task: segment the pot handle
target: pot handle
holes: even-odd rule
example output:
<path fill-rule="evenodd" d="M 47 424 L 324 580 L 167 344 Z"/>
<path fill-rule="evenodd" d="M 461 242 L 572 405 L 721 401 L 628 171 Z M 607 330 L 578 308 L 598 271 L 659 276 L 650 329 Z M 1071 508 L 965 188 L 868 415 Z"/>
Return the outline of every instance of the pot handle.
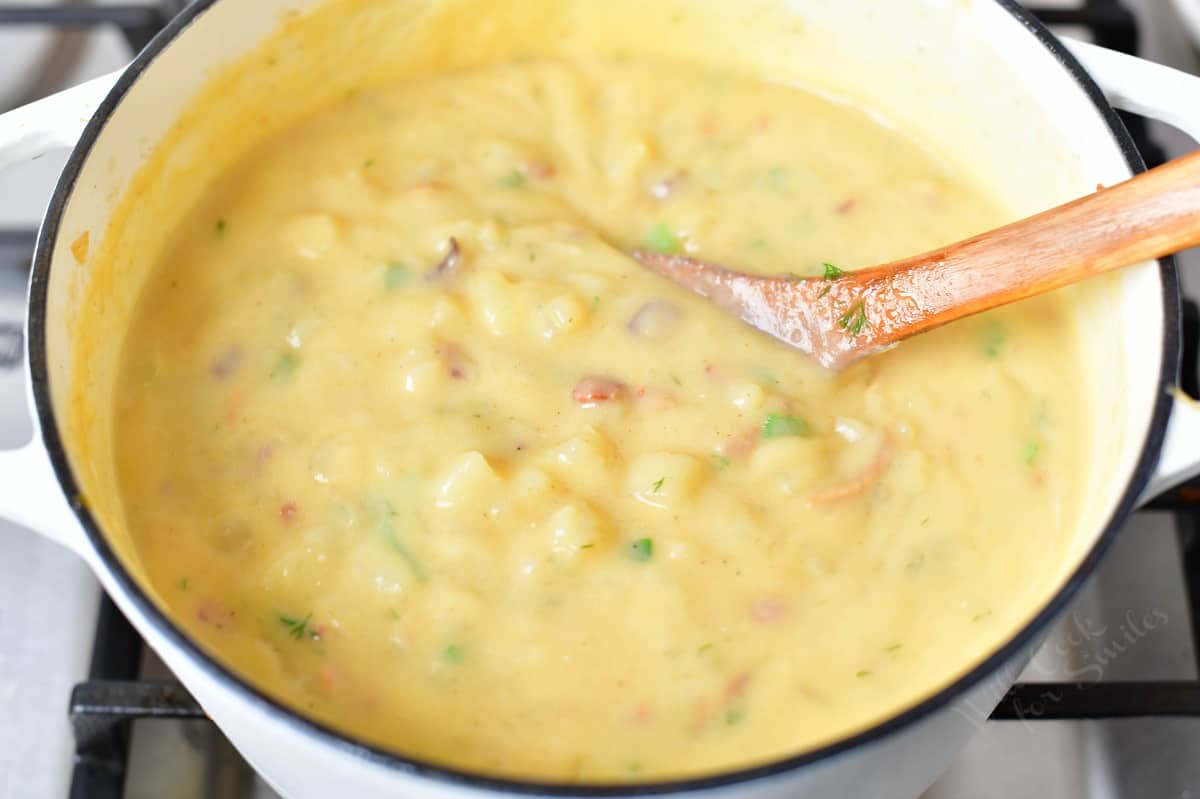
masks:
<path fill-rule="evenodd" d="M 38 158 L 52 150 L 73 147 L 93 114 L 112 88 L 123 71 L 119 70 L 105 75 L 0 115 L 0 170 L 17 163 Z"/>
<path fill-rule="evenodd" d="M 1200 77 L 1142 59 L 1087 43 L 1063 37 L 1062 41 L 1096 81 L 1114 107 L 1170 124 L 1200 142 Z M 1178 388 L 1172 388 L 1173 404 L 1157 466 L 1139 500 L 1140 505 L 1200 473 L 1200 404 Z"/>
<path fill-rule="evenodd" d="M 31 441 L 16 449 L 0 451 L 0 486 L 10 487 L 0 492 L 0 518 L 19 524 L 79 554 L 84 555 L 84 541 L 79 523 L 72 511 L 68 500 L 63 494 L 40 435 L 36 431 Z"/>
<path fill-rule="evenodd" d="M 0 486 L 8 486 L 8 490 L 0 491 L 0 517 L 28 528 L 80 554 L 84 553 L 84 540 L 80 533 L 80 527 L 63 495 L 36 425 L 32 441 L 16 449 L 0 451 Z M 0 170 L 17 163 L 38 158 L 53 150 L 73 147 L 96 110 L 123 72 L 116 71 L 0 115 Z"/>

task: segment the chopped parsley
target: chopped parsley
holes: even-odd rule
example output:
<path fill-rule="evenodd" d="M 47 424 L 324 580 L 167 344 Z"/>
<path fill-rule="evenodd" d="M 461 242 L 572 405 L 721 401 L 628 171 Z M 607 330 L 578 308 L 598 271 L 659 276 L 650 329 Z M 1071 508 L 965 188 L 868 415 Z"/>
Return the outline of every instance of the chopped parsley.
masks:
<path fill-rule="evenodd" d="M 177 586 L 181 591 L 187 591 L 189 587 L 189 579 L 186 577 L 178 579 Z"/>
<path fill-rule="evenodd" d="M 769 186 L 776 191 L 787 191 L 790 187 L 790 176 L 789 171 L 786 167 L 780 166 L 773 166 L 766 172 L 766 179 Z"/>
<path fill-rule="evenodd" d="M 745 713 L 741 708 L 730 708 L 725 712 L 724 719 L 726 725 L 733 726 L 738 724 L 743 720 Z"/>
<path fill-rule="evenodd" d="M 1003 326 L 997 321 L 991 320 L 984 327 L 982 337 L 982 350 L 985 356 L 991 359 L 999 358 L 1005 338 L 1005 332 Z"/>
<path fill-rule="evenodd" d="M 842 269 L 831 263 L 825 262 L 822 264 L 823 268 L 823 279 L 828 281 L 835 280 L 841 277 L 846 273 Z"/>
<path fill-rule="evenodd" d="M 731 462 L 729 458 L 718 453 L 714 453 L 710 456 L 715 468 L 719 470 L 723 470 L 729 468 L 731 464 Z"/>
<path fill-rule="evenodd" d="M 293 353 L 287 352 L 283 352 L 280 356 L 275 365 L 272 369 L 270 375 L 271 379 L 281 379 L 290 376 L 296 369 L 299 363 L 298 359 Z"/>
<path fill-rule="evenodd" d="M 764 420 L 761 429 L 763 438 L 796 437 L 806 437 L 810 435 L 811 429 L 807 421 L 802 418 L 785 414 L 775 413 L 769 413 Z"/>
<path fill-rule="evenodd" d="M 364 161 L 363 166 L 364 169 L 368 169 L 375 165 L 376 162 L 374 158 L 369 158 Z"/>
<path fill-rule="evenodd" d="M 497 181 L 499 185 L 505 188 L 514 189 L 522 188 L 525 184 L 525 177 L 519 170 L 513 169 Z"/>
<path fill-rule="evenodd" d="M 663 486 L 665 482 L 665 476 L 657 479 L 652 485 L 652 492 L 656 494 L 661 493 Z"/>
<path fill-rule="evenodd" d="M 316 640 L 320 640 L 320 635 L 309 627 L 312 615 L 311 612 L 300 618 L 283 615 L 278 616 L 278 621 L 288 630 L 288 634 L 295 639 L 301 640 L 307 637 Z"/>
<path fill-rule="evenodd" d="M 384 276 L 384 281 L 385 287 L 389 292 L 398 289 L 407 281 L 410 271 L 408 266 L 402 263 L 396 262 L 392 262 L 385 267 Z"/>
<path fill-rule="evenodd" d="M 856 678 L 863 678 L 871 676 L 872 671 L 863 669 L 865 670 L 859 670 L 856 674 Z"/>
<path fill-rule="evenodd" d="M 215 223 L 215 233 L 219 235 L 223 234 L 227 226 L 226 221 L 223 217 L 218 217 Z"/>
<path fill-rule="evenodd" d="M 593 313 L 597 312 L 600 306 L 600 297 L 597 295 L 593 297 L 591 303 L 591 310 Z"/>
<path fill-rule="evenodd" d="M 653 543 L 652 538 L 639 538 L 631 543 L 629 555 L 634 560 L 640 562 L 645 562 L 651 560 L 653 553 Z"/>
<path fill-rule="evenodd" d="M 1026 443 L 1023 449 L 1023 459 L 1026 464 L 1032 466 L 1037 459 L 1040 452 L 1041 446 L 1040 442 L 1036 441 L 1031 441 Z"/>
<path fill-rule="evenodd" d="M 902 643 L 895 643 L 885 648 L 885 651 L 889 653 L 894 653 L 902 648 Z"/>
<path fill-rule="evenodd" d="M 455 643 L 445 647 L 442 654 L 444 660 L 451 663 L 459 664 L 463 662 L 465 658 L 465 652 L 462 645 Z"/>
<path fill-rule="evenodd" d="M 650 229 L 646 236 L 645 243 L 648 248 L 657 252 L 667 254 L 676 254 L 680 252 L 681 246 L 679 239 L 669 226 L 665 223 L 660 222 Z"/>
<path fill-rule="evenodd" d="M 864 304 L 862 300 L 857 300 L 838 320 L 838 326 L 845 330 L 852 336 L 858 336 L 867 325 L 867 318 Z"/>

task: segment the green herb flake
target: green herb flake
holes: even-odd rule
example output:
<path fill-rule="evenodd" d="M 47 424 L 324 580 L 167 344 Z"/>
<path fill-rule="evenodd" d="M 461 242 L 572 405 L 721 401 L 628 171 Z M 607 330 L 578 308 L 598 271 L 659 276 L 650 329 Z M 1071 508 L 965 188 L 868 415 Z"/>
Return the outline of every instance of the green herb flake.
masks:
<path fill-rule="evenodd" d="M 364 169 L 368 169 L 374 166 L 377 161 L 373 158 L 369 158 L 364 161 L 363 166 Z"/>
<path fill-rule="evenodd" d="M 641 562 L 647 562 L 652 558 L 653 552 L 653 540 L 647 537 L 638 539 L 632 542 L 630 546 L 629 555 L 634 561 Z"/>
<path fill-rule="evenodd" d="M 500 186 L 511 189 L 518 189 L 523 187 L 526 181 L 524 176 L 518 169 L 513 169 L 497 181 Z"/>
<path fill-rule="evenodd" d="M 400 538 L 399 534 L 388 518 L 383 518 L 378 525 L 378 529 L 392 550 L 398 554 L 407 564 L 415 577 L 420 582 L 426 582 L 428 577 L 421 563 L 412 553 Z"/>
<path fill-rule="evenodd" d="M 818 299 L 822 298 L 829 294 L 833 286 L 826 285 L 818 295 Z"/>
<path fill-rule="evenodd" d="M 1041 448 L 1040 442 L 1036 441 L 1028 441 L 1023 448 L 1023 459 L 1026 465 L 1030 466 L 1034 465 L 1039 455 Z"/>
<path fill-rule="evenodd" d="M 593 296 L 591 303 L 591 312 L 596 313 L 599 309 L 601 301 L 599 296 Z"/>
<path fill-rule="evenodd" d="M 218 236 L 222 235 L 225 231 L 227 226 L 226 221 L 223 217 L 218 217 L 215 223 L 215 232 Z"/>
<path fill-rule="evenodd" d="M 782 192 L 789 190 L 791 186 L 791 182 L 789 170 L 785 167 L 781 166 L 773 166 L 766 172 L 766 180 L 768 184 L 773 190 Z"/>
<path fill-rule="evenodd" d="M 713 453 L 710 457 L 714 467 L 718 470 L 725 470 L 731 466 L 731 460 L 727 457 L 718 453 Z"/>
<path fill-rule="evenodd" d="M 714 645 L 710 642 L 708 642 L 698 647 L 697 652 L 698 655 L 702 655 L 708 652 L 713 649 Z"/>
<path fill-rule="evenodd" d="M 836 280 L 844 276 L 845 271 L 833 264 L 825 261 L 822 265 L 823 269 L 823 279 L 827 281 Z"/>
<path fill-rule="evenodd" d="M 971 622 L 979 622 L 987 618 L 992 614 L 991 610 L 986 610 L 976 614 L 972 617 Z"/>
<path fill-rule="evenodd" d="M 768 249 L 769 245 L 767 239 L 764 237 L 758 237 L 751 242 L 750 249 L 760 251 Z"/>
<path fill-rule="evenodd" d="M 666 477 L 659 477 L 652 485 L 652 493 L 656 494 L 660 494 L 662 490 Z"/>
<path fill-rule="evenodd" d="M 990 320 L 984 325 L 982 336 L 982 350 L 984 355 L 990 359 L 996 359 L 1000 356 L 1005 340 L 1005 333 L 1004 328 L 999 321 Z"/>
<path fill-rule="evenodd" d="M 921 572 L 924 568 L 926 557 L 923 552 L 919 552 L 906 563 L 905 568 L 910 572 L 915 574 Z"/>
<path fill-rule="evenodd" d="M 311 612 L 300 618 L 283 615 L 278 616 L 278 621 L 287 629 L 290 636 L 297 640 L 301 640 L 308 637 L 318 641 L 321 636 L 309 628 L 312 616 Z"/>
<path fill-rule="evenodd" d="M 189 587 L 189 580 L 186 576 L 178 580 L 177 585 L 178 589 L 182 591 L 187 591 Z"/>
<path fill-rule="evenodd" d="M 729 726 L 734 726 L 740 723 L 743 719 L 745 715 L 744 711 L 740 708 L 729 708 L 724 715 L 724 723 Z"/>
<path fill-rule="evenodd" d="M 862 300 L 857 300 L 838 320 L 838 326 L 846 331 L 852 336 L 859 336 L 867 325 L 867 318 L 864 304 Z"/>
<path fill-rule="evenodd" d="M 594 547 L 594 543 L 588 542 L 590 543 L 581 544 L 578 548 L 582 550 L 587 549 L 591 549 Z"/>
<path fill-rule="evenodd" d="M 384 281 L 385 289 L 389 291 L 393 291 L 401 287 L 407 282 L 410 275 L 410 270 L 407 265 L 399 262 L 391 262 L 385 267 L 384 274 Z"/>
<path fill-rule="evenodd" d="M 770 413 L 765 418 L 761 428 L 763 438 L 793 437 L 806 437 L 810 435 L 811 429 L 807 421 L 799 417 L 777 413 Z"/>
<path fill-rule="evenodd" d="M 390 620 L 396 621 L 400 619 L 400 613 L 394 608 L 389 608 L 386 612 L 386 617 Z"/>
<path fill-rule="evenodd" d="M 442 653 L 443 659 L 448 662 L 456 664 L 460 664 L 464 662 L 465 656 L 465 652 L 462 645 L 455 643 L 445 647 Z"/>
<path fill-rule="evenodd" d="M 871 676 L 873 672 L 864 669 L 859 671 L 855 673 L 857 678 L 865 678 Z"/>
<path fill-rule="evenodd" d="M 891 653 L 895 653 L 901 649 L 903 645 L 900 643 L 895 643 L 885 648 L 885 652 Z"/>
<path fill-rule="evenodd" d="M 645 243 L 648 248 L 657 252 L 667 254 L 678 254 L 681 250 L 681 245 L 677 236 L 667 224 L 660 222 L 651 228 L 646 236 Z"/>
<path fill-rule="evenodd" d="M 272 369 L 270 375 L 271 379 L 283 379 L 288 377 L 295 371 L 299 364 L 298 358 L 293 353 L 285 352 L 280 355 L 275 365 Z"/>

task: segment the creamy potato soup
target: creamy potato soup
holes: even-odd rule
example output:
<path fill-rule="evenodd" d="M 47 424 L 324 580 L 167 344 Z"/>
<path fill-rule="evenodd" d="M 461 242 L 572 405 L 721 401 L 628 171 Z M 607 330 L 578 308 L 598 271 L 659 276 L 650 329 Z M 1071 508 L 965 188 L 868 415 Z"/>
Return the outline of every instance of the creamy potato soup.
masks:
<path fill-rule="evenodd" d="M 551 780 L 626 781 L 715 772 L 790 755 L 862 729 L 932 693 L 989 652 L 1023 620 L 1058 568 L 1078 501 L 1075 462 L 1081 438 L 1068 310 L 1055 299 L 1040 300 L 942 329 L 835 375 L 638 266 L 626 253 L 636 247 L 694 254 L 754 271 L 822 276 L 918 252 L 1007 221 L 1007 213 L 931 153 L 862 110 L 802 91 L 680 62 L 615 57 L 532 59 L 465 70 L 354 95 L 263 143 L 213 186 L 162 254 L 125 343 L 114 437 L 125 518 L 147 574 L 181 625 L 240 674 L 305 713 L 397 752 L 480 772 Z"/>

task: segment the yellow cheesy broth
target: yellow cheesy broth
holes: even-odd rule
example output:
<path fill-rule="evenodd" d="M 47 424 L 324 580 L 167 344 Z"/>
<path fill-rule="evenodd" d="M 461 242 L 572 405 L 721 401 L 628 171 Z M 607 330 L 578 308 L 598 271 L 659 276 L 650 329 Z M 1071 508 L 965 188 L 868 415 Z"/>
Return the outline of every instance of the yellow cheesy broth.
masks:
<path fill-rule="evenodd" d="M 483 772 L 560 780 L 634 780 L 710 772 L 786 756 L 863 728 L 932 692 L 982 657 L 1024 619 L 1056 573 L 1078 498 L 1074 470 L 1082 434 L 1068 311 L 1049 298 L 942 329 L 835 375 L 641 268 L 624 253 L 637 246 L 692 253 L 755 271 L 820 275 L 922 251 L 1005 221 L 1004 212 L 909 140 L 858 110 L 800 91 L 678 63 L 620 60 L 527 61 L 428 78 L 351 98 L 263 144 L 212 188 L 161 258 L 128 336 L 117 399 L 117 467 L 128 524 L 146 570 L 181 625 L 241 673 L 302 711 L 397 751 Z"/>

